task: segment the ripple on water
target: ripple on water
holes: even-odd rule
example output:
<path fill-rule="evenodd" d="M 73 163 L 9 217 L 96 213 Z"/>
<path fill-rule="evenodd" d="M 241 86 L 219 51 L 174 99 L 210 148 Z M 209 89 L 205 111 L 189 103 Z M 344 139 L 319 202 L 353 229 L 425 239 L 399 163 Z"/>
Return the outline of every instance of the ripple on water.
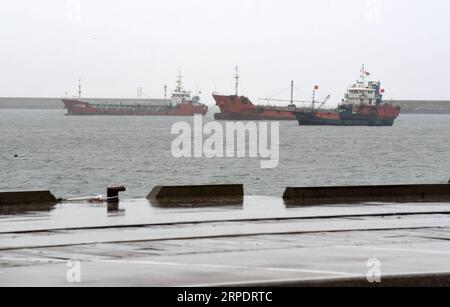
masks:
<path fill-rule="evenodd" d="M 0 189 L 17 189 L 48 188 L 61 197 L 102 194 L 108 184 L 125 184 L 129 190 L 123 195 L 130 198 L 144 197 L 154 185 L 168 184 L 244 183 L 248 194 L 257 195 L 280 196 L 286 186 L 306 186 L 360 184 L 421 183 L 448 182 L 450 174 L 450 116 L 440 115 L 402 115 L 393 128 L 343 127 L 299 127 L 296 122 L 280 122 L 280 164 L 276 169 L 264 170 L 260 168 L 260 161 L 256 159 L 174 159 L 170 153 L 172 139 L 171 126 L 179 118 L 131 117 L 66 117 L 63 110 L 0 110 L 0 170 Z"/>

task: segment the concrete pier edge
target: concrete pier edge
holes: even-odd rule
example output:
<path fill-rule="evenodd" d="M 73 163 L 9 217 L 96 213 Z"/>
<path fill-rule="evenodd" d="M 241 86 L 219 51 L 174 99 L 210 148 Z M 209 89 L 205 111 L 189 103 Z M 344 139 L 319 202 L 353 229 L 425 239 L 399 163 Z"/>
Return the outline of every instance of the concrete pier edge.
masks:
<path fill-rule="evenodd" d="M 273 287 L 277 288 L 290 287 L 304 287 L 308 288 L 339 287 L 339 288 L 346 287 L 403 287 L 450 287 L 450 273 L 423 273 L 419 274 L 405 274 L 382 276 L 380 282 L 376 282 L 370 283 L 366 277 L 340 278 L 326 278 L 307 280 L 303 279 L 293 280 L 265 281 L 250 283 L 241 283 L 219 284 L 213 285 L 213 287 L 227 287 L 250 288 L 260 288 Z"/>
<path fill-rule="evenodd" d="M 0 286 L 70 286 L 66 279 L 68 259 L 79 259 L 83 272 L 80 286 L 92 287 L 103 286 L 248 287 L 347 287 L 448 286 L 450 269 L 448 258 L 450 248 L 447 239 L 450 227 L 450 203 L 396 204 L 373 206 L 360 205 L 312 208 L 284 208 L 282 198 L 269 198 L 262 196 L 249 196 L 244 199 L 244 210 L 236 207 L 198 210 L 165 208 L 161 210 L 152 208 L 145 199 L 121 201 L 121 209 L 128 214 L 110 214 L 104 207 L 85 202 L 67 203 L 52 214 L 43 212 L 31 215 L 26 211 L 6 215 L 7 222 L 0 225 L 0 243 L 2 251 Z M 369 259 L 380 260 L 381 267 L 369 279 L 365 276 L 370 272 Z M 370 283 L 374 278 L 380 278 L 382 283 Z M 257 204 L 263 204 L 263 210 L 259 210 Z"/>

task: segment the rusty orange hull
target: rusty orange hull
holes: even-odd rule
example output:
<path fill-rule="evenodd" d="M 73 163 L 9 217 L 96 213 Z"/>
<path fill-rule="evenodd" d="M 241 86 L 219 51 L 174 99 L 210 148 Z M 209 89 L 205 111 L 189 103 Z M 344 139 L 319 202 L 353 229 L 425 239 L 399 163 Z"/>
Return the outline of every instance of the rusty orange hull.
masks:
<path fill-rule="evenodd" d="M 220 120 L 297 120 L 293 112 L 296 111 L 300 111 L 294 108 L 288 107 L 264 106 L 260 105 L 255 105 L 246 97 L 233 95 L 229 96 L 219 95 L 213 95 L 214 100 L 216 101 L 216 105 L 220 108 L 220 113 L 215 114 L 215 119 Z"/>
<path fill-rule="evenodd" d="M 63 99 L 63 103 L 68 111 L 68 115 L 92 115 L 131 116 L 190 116 L 198 114 L 206 115 L 208 108 L 207 106 L 200 104 L 196 104 L 189 102 L 180 103 L 173 106 L 169 104 L 165 105 L 133 104 L 93 104 L 80 100 Z"/>

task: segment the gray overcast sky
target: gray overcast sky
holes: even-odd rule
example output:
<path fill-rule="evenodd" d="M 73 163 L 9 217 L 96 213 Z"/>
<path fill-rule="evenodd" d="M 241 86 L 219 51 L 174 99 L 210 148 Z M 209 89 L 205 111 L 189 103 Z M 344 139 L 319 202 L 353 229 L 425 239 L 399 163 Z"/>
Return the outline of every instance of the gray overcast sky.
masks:
<path fill-rule="evenodd" d="M 241 76 L 241 92 L 255 100 L 260 97 L 270 96 L 289 86 L 290 80 L 295 80 L 297 87 L 308 93 L 315 83 L 320 84 L 323 97 L 330 93 L 334 102 L 339 101 L 348 85 L 358 77 L 361 64 L 365 63 L 374 78 L 381 79 L 386 89 L 386 98 L 403 99 L 450 99 L 450 1 L 446 0 L 170 0 L 159 1 L 139 0 L 20 0 L 10 1 L 2 0 L 0 11 L 0 68 L 0 96 L 63 96 L 66 91 L 74 96 L 78 76 L 82 76 L 85 96 L 108 97 L 135 97 L 137 87 L 142 86 L 146 95 L 153 97 L 162 97 L 164 83 L 173 88 L 178 69 L 182 70 L 187 87 L 193 90 L 202 89 L 204 102 L 212 104 L 211 91 L 232 92 L 234 67 L 239 64 Z"/>

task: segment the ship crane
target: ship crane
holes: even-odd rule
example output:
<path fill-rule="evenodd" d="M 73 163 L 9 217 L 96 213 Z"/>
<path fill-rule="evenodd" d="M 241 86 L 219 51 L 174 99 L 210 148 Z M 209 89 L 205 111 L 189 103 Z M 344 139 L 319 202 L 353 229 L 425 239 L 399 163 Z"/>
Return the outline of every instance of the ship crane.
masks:
<path fill-rule="evenodd" d="M 319 109 L 318 107 L 317 110 L 320 110 L 323 106 L 331 97 L 331 95 L 329 95 L 321 102 L 316 102 L 315 98 L 316 96 L 316 92 L 318 91 L 319 87 L 318 85 L 315 85 L 313 92 L 313 96 L 311 106 L 311 110 L 314 112 L 316 110 L 315 107 L 316 103 L 320 103 Z"/>
<path fill-rule="evenodd" d="M 331 95 L 329 95 L 321 102 L 319 107 L 318 110 L 320 110 L 331 97 Z"/>

